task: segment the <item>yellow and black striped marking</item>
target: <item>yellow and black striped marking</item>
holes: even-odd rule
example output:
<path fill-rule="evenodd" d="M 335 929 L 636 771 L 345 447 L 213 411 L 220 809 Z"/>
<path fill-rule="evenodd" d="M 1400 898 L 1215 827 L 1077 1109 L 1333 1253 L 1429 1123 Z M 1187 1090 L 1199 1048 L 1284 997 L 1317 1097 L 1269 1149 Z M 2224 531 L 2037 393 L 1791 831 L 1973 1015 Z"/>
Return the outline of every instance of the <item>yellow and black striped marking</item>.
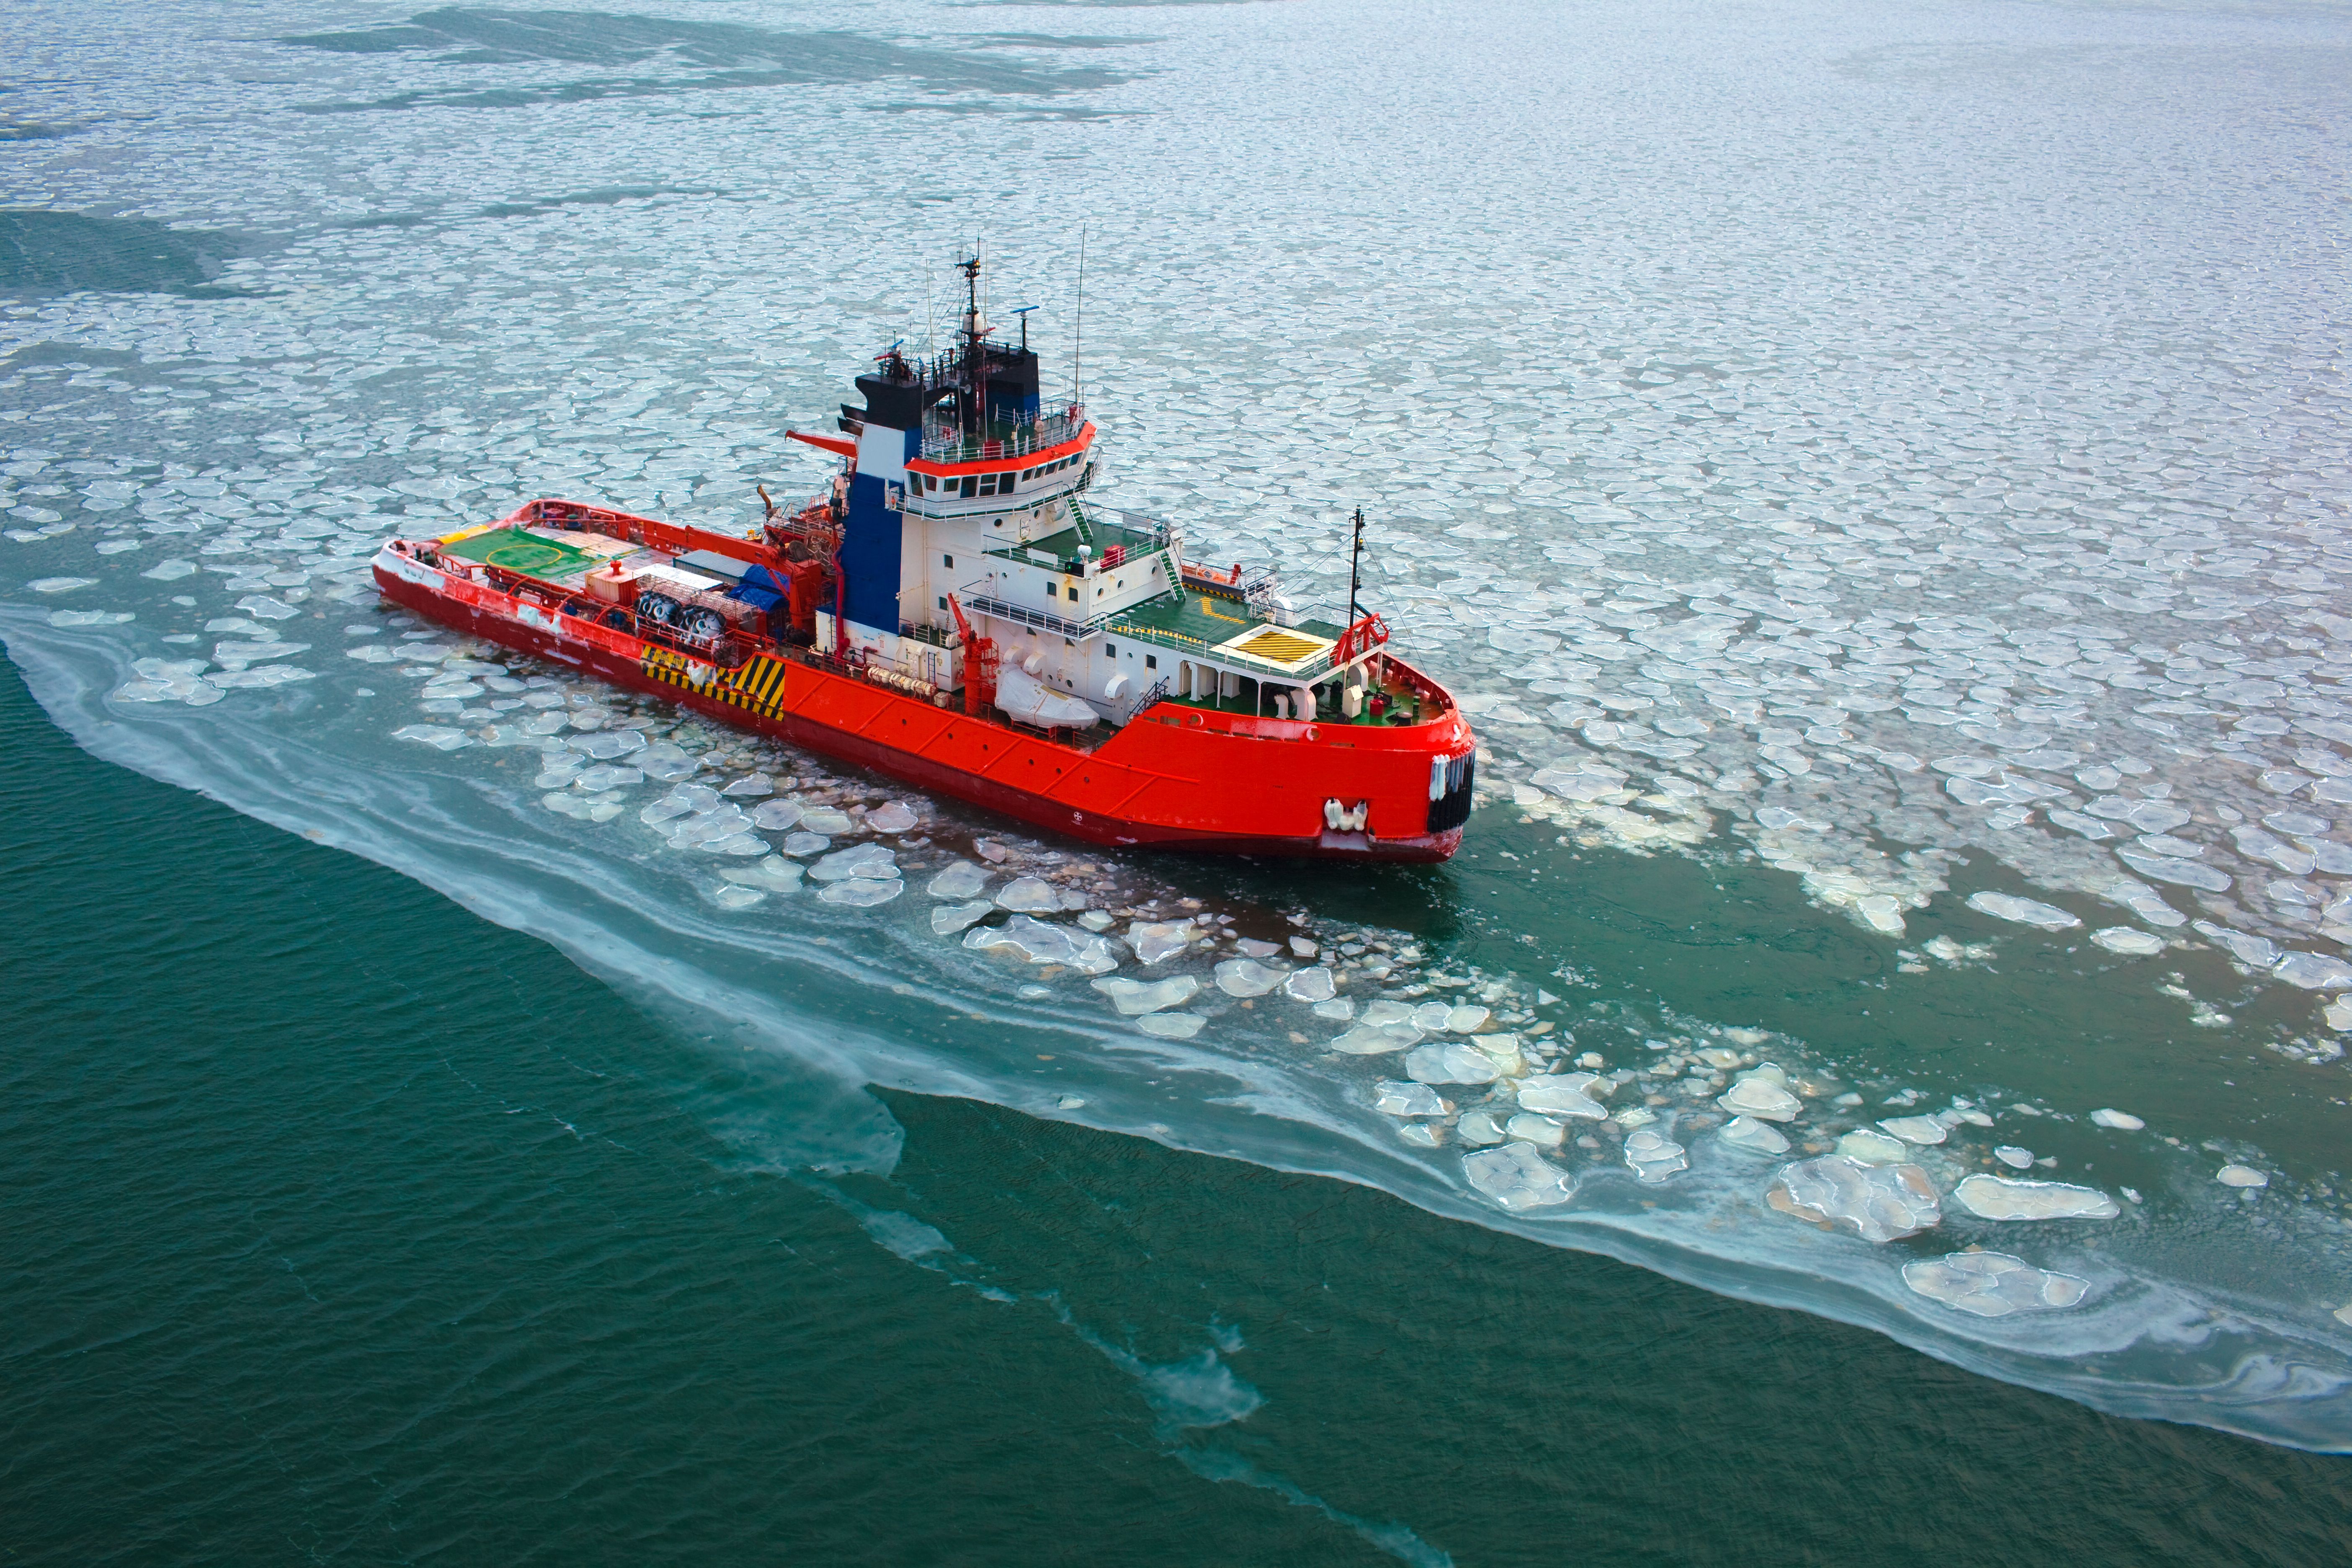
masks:
<path fill-rule="evenodd" d="M 732 671 L 715 671 L 713 679 L 698 687 L 688 677 L 689 661 L 676 652 L 658 646 L 647 646 L 643 658 L 643 670 L 651 679 L 772 717 L 780 710 L 785 699 L 787 661 L 758 654 Z"/>

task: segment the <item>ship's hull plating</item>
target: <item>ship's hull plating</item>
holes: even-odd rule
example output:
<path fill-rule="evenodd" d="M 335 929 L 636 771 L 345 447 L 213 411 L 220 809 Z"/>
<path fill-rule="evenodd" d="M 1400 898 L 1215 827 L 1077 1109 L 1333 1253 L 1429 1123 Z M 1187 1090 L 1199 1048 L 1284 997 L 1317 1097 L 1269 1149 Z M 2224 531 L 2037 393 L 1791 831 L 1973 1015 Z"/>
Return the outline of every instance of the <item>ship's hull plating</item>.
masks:
<path fill-rule="evenodd" d="M 1470 731 L 1455 714 L 1426 725 L 1393 729 L 1257 719 L 1161 704 L 1091 751 L 1081 751 L 814 664 L 759 658 L 740 671 L 720 672 L 626 634 L 545 610 L 425 565 L 387 547 L 374 565 L 379 588 L 394 604 L 476 637 L 679 704 L 715 721 L 762 733 L 1086 842 L 1223 853 L 1420 862 L 1443 861 L 1459 847 L 1462 827 L 1428 831 L 1430 763 L 1470 750 Z M 1363 811 L 1364 832 L 1334 832 L 1324 827 L 1326 801 Z"/>

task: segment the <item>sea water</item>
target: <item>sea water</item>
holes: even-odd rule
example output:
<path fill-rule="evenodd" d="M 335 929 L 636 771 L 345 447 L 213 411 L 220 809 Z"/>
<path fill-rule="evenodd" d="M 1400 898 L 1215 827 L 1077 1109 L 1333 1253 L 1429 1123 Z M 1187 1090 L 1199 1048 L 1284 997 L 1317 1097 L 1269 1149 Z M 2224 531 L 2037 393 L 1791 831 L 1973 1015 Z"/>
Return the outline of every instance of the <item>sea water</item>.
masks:
<path fill-rule="evenodd" d="M 1442 14 L 1288 5 L 1065 10 L 885 6 L 320 16 L 313 8 L 20 9 L 8 122 L 0 630 L 48 714 L 93 752 L 411 874 L 649 1001 L 720 1017 L 850 1090 L 839 1116 L 760 1132 L 799 1167 L 887 1168 L 896 1142 L 856 1085 L 916 1088 L 1385 1189 L 1440 1215 L 1628 1259 L 1716 1290 L 1863 1323 L 1961 1365 L 2095 1404 L 2327 1449 L 2352 1444 L 2352 1268 L 2341 1167 L 2352 856 L 2340 295 L 2342 15 L 1825 11 L 1668 27 L 1639 9 Z M 1045 838 L 444 632 L 379 604 L 366 565 L 380 541 L 487 521 L 541 493 L 730 528 L 826 473 L 782 428 L 822 429 L 866 355 L 950 330 L 953 254 L 984 243 L 994 315 L 1030 302 L 1053 397 L 1078 394 L 1106 430 L 1104 501 L 1178 521 L 1195 558 L 1278 564 L 1302 603 L 1345 598 L 1348 511 L 1368 510 L 1367 597 L 1479 727 L 1482 795 L 1463 856 L 1444 868 L 1358 870 L 1120 855 Z"/>

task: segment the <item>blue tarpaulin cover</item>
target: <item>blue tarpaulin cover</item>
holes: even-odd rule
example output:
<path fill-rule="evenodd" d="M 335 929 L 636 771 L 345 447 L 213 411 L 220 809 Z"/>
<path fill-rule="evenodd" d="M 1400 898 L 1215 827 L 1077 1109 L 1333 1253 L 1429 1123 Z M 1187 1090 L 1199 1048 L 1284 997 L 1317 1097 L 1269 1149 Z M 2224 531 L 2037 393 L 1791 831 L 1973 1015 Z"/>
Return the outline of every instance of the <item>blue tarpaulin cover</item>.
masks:
<path fill-rule="evenodd" d="M 728 596 L 754 605 L 765 613 L 772 613 L 786 597 L 788 591 L 767 568 L 755 565 L 749 568 L 739 584 L 728 591 Z"/>

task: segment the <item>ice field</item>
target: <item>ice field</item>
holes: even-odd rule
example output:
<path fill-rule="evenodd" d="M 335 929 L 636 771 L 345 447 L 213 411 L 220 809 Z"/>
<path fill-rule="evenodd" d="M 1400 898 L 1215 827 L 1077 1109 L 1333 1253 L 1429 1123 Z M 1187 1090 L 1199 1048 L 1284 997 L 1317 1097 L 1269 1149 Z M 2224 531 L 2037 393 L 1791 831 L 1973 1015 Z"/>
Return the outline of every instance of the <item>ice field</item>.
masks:
<path fill-rule="evenodd" d="M 2352 1447 L 2352 1204 L 2342 1172 L 2352 1026 L 2352 617 L 2342 136 L 2352 25 L 2345 11 L 1824 8 L 1802 19 L 1640 8 L 1368 9 L 1314 4 L 697 6 L 674 12 L 18 6 L 0 117 L 0 633 L 47 711 L 89 750 L 404 870 L 641 994 L 703 1009 L 847 1085 L 839 1126 L 769 1130 L 782 1162 L 887 1160 L 853 1088 L 869 1080 L 961 1095 L 1387 1189 L 1427 1208 L 1877 1328 L 1945 1359 L 2124 1413 L 2206 1423 L 2309 1447 Z M 1085 229 L 1084 397 L 1105 431 L 1107 500 L 1180 523 L 1195 560 L 1277 563 L 1302 602 L 1345 599 L 1347 514 L 1368 510 L 1367 600 L 1474 716 L 1485 799 L 1454 866 L 1373 877 L 1101 853 L 1054 841 L 462 638 L 378 605 L 366 563 L 384 537 L 445 531 L 549 493 L 723 527 L 821 485 L 827 465 L 781 432 L 824 428 L 866 355 L 944 330 L 955 247 L 985 241 L 998 309 L 1029 303 L 1050 376 L 1068 388 Z M 1691 942 L 1756 951 L 1795 928 L 1870 970 L 1845 993 L 1722 1011 Z M 1702 897 L 1610 958 L 1583 950 L 1559 887 L 1635 910 L 1667 882 Z"/>

